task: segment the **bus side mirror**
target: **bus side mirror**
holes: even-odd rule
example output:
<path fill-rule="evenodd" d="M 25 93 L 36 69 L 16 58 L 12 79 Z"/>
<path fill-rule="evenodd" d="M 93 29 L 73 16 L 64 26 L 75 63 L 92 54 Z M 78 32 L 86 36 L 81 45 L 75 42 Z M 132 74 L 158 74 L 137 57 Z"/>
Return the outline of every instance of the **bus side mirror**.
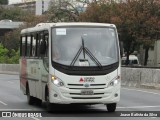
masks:
<path fill-rule="evenodd" d="M 42 40 L 44 41 L 41 41 L 40 48 L 40 54 L 44 55 L 46 52 L 46 41 Z"/>

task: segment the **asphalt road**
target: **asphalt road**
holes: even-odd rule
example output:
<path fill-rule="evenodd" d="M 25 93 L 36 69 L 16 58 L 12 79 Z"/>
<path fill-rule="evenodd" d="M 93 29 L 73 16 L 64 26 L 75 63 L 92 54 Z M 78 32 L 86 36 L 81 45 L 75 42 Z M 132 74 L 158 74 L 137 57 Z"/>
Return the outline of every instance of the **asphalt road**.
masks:
<path fill-rule="evenodd" d="M 67 120 L 77 119 L 81 120 L 85 119 L 90 120 L 95 120 L 100 119 L 107 120 L 105 119 L 114 120 L 128 120 L 126 119 L 135 120 L 160 120 L 160 117 L 156 117 L 156 112 L 159 112 L 160 115 L 160 91 L 156 90 L 146 89 L 124 88 L 122 86 L 121 93 L 121 99 L 119 103 L 118 104 L 117 109 L 115 113 L 108 113 L 105 106 L 103 105 L 82 106 L 66 106 L 62 107 L 62 110 L 55 113 L 47 113 L 46 110 L 45 103 L 42 104 L 42 106 L 34 105 L 28 105 L 27 102 L 26 96 L 22 94 L 20 90 L 19 77 L 18 75 L 14 75 L 0 74 L 0 111 L 4 112 L 5 111 L 16 111 L 20 112 L 27 111 L 44 111 L 41 113 L 46 115 L 44 116 L 51 116 L 53 117 L 49 117 L 35 118 L 36 117 L 30 118 L 2 118 L 1 116 L 0 120 L 22 120 L 20 119 L 29 120 L 64 120 L 62 119 Z M 143 111 L 148 111 L 148 113 L 154 113 L 154 115 L 150 117 L 111 117 L 114 116 L 119 116 L 119 114 L 128 114 L 127 111 L 132 111 L 128 113 L 137 113 L 143 113 Z"/>

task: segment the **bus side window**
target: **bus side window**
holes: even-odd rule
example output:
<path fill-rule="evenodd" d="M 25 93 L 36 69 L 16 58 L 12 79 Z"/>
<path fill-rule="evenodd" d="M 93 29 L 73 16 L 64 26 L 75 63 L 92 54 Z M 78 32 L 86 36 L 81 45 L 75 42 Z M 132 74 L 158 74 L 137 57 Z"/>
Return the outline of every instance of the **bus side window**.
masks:
<path fill-rule="evenodd" d="M 29 57 L 30 57 L 30 52 L 31 54 L 30 50 L 31 52 L 31 36 L 27 36 L 27 51 L 26 56 Z"/>
<path fill-rule="evenodd" d="M 45 41 L 43 37 L 44 36 L 43 33 L 40 33 L 40 40 L 39 51 L 41 56 L 43 56 L 45 51 L 46 45 Z"/>
<path fill-rule="evenodd" d="M 46 71 L 49 71 L 49 58 L 48 57 L 49 57 L 49 51 L 48 51 L 49 50 L 48 47 L 49 47 L 49 42 L 48 42 L 48 38 L 49 36 L 48 36 L 48 33 L 47 33 L 43 35 L 43 42 L 45 42 L 43 43 L 45 46 L 44 58 L 43 57 L 44 65 L 46 69 Z M 45 43 L 45 44 L 44 43 Z"/>
<path fill-rule="evenodd" d="M 48 31 L 47 34 L 44 30 L 44 32 L 40 34 L 40 53 L 41 57 L 47 57 L 48 55 L 47 56 L 48 52 Z"/>
<path fill-rule="evenodd" d="M 41 56 L 46 57 L 48 57 L 48 34 L 45 34 L 45 33 L 41 36 L 40 45 L 40 52 Z"/>
<path fill-rule="evenodd" d="M 40 33 L 37 34 L 36 43 L 36 47 L 37 49 L 36 48 L 37 57 L 40 57 L 40 47 L 41 35 Z"/>
<path fill-rule="evenodd" d="M 31 53 L 32 55 L 30 56 L 35 57 L 36 57 L 36 35 L 35 33 L 32 37 L 32 52 Z"/>
<path fill-rule="evenodd" d="M 25 42 L 26 44 L 25 40 L 26 42 L 26 37 L 24 36 L 22 37 L 21 38 L 21 56 L 25 56 Z"/>
<path fill-rule="evenodd" d="M 31 35 L 31 44 L 32 48 L 31 46 L 31 51 L 30 52 L 32 57 L 39 57 L 39 34 L 37 33 L 35 33 Z"/>
<path fill-rule="evenodd" d="M 49 37 L 47 33 L 45 36 L 46 46 L 45 58 L 46 57 L 50 56 L 49 55 L 49 50 L 48 52 L 49 48 L 48 50 L 49 45 L 48 42 L 48 37 Z"/>
<path fill-rule="evenodd" d="M 31 39 L 30 48 L 30 57 L 34 56 L 32 55 L 32 51 L 33 47 L 32 49 L 33 45 L 33 35 L 31 35 Z"/>

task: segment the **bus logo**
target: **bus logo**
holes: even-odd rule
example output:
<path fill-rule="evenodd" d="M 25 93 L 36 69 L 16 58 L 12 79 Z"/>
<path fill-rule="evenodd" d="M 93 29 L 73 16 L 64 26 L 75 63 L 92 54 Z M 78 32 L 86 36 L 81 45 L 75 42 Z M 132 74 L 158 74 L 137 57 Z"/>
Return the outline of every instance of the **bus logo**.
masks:
<path fill-rule="evenodd" d="M 79 82 L 95 82 L 95 78 L 93 77 L 86 77 L 83 79 L 84 78 L 80 78 Z"/>
<path fill-rule="evenodd" d="M 80 82 L 84 82 L 84 79 L 82 78 L 78 81 Z"/>

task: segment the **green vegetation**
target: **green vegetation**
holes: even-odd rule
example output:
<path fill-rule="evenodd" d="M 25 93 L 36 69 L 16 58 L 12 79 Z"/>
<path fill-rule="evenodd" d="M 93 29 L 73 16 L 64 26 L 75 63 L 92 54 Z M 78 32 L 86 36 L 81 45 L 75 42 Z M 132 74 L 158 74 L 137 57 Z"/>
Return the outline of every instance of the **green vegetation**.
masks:
<path fill-rule="evenodd" d="M 0 5 L 8 5 L 8 0 L 0 0 Z"/>
<path fill-rule="evenodd" d="M 47 21 L 45 15 L 40 16 L 36 16 L 27 11 L 23 11 L 22 9 L 18 8 L 10 8 L 0 7 L 0 20 L 7 19 L 14 21 L 22 21 L 27 24 L 20 26 L 20 28 L 12 30 L 6 33 L 2 36 L 0 36 L 0 63 L 4 63 L 11 64 L 19 63 L 19 56 L 20 50 L 19 52 L 20 38 L 20 31 L 25 28 L 29 27 L 34 26 L 38 23 L 42 22 Z"/>
<path fill-rule="evenodd" d="M 10 51 L 1 44 L 0 45 L 0 63 L 3 63 L 12 64 L 10 63 L 15 64 L 19 63 L 19 51 L 20 50 L 16 51 L 13 49 Z"/>
<path fill-rule="evenodd" d="M 0 20 L 7 19 L 14 21 L 19 21 L 23 20 L 24 17 L 30 15 L 30 12 L 24 11 L 20 8 L 16 7 L 7 7 L 9 8 L 5 7 L 0 7 Z"/>

